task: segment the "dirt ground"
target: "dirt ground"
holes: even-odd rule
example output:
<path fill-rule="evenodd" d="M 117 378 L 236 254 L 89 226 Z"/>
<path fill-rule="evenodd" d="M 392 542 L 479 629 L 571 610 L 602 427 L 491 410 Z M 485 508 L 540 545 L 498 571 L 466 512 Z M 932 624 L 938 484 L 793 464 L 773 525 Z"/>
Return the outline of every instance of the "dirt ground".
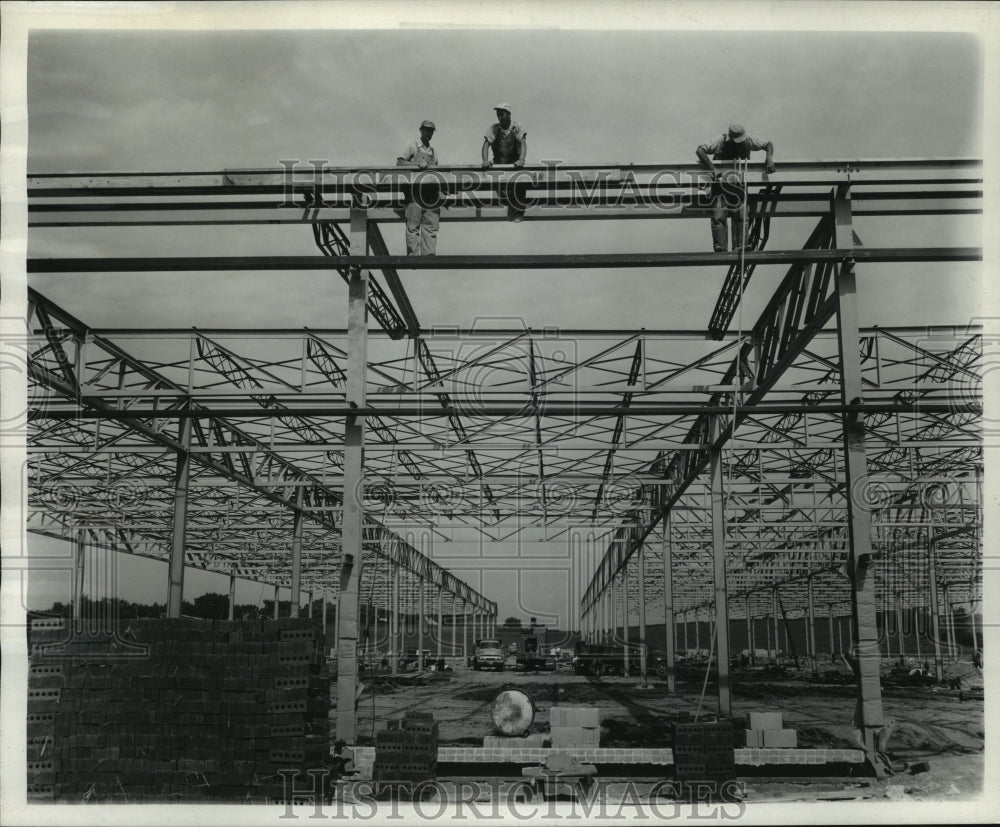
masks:
<path fill-rule="evenodd" d="M 555 704 L 581 704 L 599 707 L 602 725 L 601 746 L 669 747 L 671 724 L 687 715 L 713 716 L 717 711 L 716 689 L 710 682 L 703 696 L 704 675 L 693 669 L 679 671 L 676 696 L 667 696 L 665 683 L 653 677 L 644 688 L 637 677 L 590 678 L 573 674 L 566 664 L 549 673 L 478 672 L 457 664 L 452 671 L 405 678 L 416 683 L 404 686 L 376 679 L 370 682 L 360 700 L 358 710 L 359 743 L 373 743 L 373 733 L 409 709 L 432 712 L 439 727 L 442 745 L 481 745 L 484 737 L 493 733 L 489 715 L 490 702 L 501 688 L 516 687 L 531 695 L 537 710 L 531 733 L 548 731 L 550 707 Z M 984 719 L 983 700 L 960 700 L 957 688 L 883 685 L 883 703 L 886 719 L 895 721 L 888 752 L 895 761 L 917 766 L 884 779 L 853 777 L 744 777 L 747 800 L 772 801 L 895 799 L 910 801 L 975 798 L 981 794 L 983 782 Z M 786 727 L 797 729 L 799 747 L 857 748 L 853 735 L 854 688 L 850 684 L 816 681 L 804 673 L 774 677 L 756 671 L 734 674 L 733 716 L 740 719 L 753 711 L 782 711 Z M 918 762 L 925 762 L 929 768 L 922 772 Z"/>

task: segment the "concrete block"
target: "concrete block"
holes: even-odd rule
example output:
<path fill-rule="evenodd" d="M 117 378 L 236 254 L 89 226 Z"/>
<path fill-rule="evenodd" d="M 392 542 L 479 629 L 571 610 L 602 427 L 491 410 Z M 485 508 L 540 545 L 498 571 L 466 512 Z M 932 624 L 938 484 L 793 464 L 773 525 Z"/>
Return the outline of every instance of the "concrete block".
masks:
<path fill-rule="evenodd" d="M 749 726 L 750 730 L 783 730 L 782 712 L 751 712 Z"/>
<path fill-rule="evenodd" d="M 599 709 L 595 707 L 590 707 L 579 706 L 575 707 L 568 707 L 566 715 L 566 726 L 578 726 L 588 728 L 600 726 L 600 720 Z"/>
<path fill-rule="evenodd" d="M 567 717 L 568 708 L 563 706 L 552 706 L 549 711 L 550 726 L 559 726 L 561 727 L 569 725 Z"/>
<path fill-rule="evenodd" d="M 746 748 L 759 748 L 763 746 L 763 742 L 762 731 L 749 729 L 744 731 L 745 737 L 745 744 Z"/>
<path fill-rule="evenodd" d="M 553 748 L 576 747 L 595 747 L 599 746 L 600 729 L 596 727 L 585 727 L 555 726 L 550 728 L 550 735 Z"/>
<path fill-rule="evenodd" d="M 763 746 L 766 748 L 789 749 L 793 749 L 797 747 L 797 732 L 793 729 L 781 729 L 779 730 L 764 730 L 762 734 L 763 736 Z"/>

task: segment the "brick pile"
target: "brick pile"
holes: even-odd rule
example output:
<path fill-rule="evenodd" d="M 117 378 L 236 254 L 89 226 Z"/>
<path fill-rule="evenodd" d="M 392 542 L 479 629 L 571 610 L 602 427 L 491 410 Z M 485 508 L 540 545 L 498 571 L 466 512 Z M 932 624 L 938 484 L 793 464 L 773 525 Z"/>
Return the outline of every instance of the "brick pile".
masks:
<path fill-rule="evenodd" d="M 410 782 L 415 783 L 434 779 L 436 774 L 439 734 L 438 724 L 434 722 L 432 713 L 408 711 L 402 719 L 389 720 L 387 728 L 376 733 L 375 757 L 373 771 L 374 779 L 378 785 L 396 782 Z"/>
<path fill-rule="evenodd" d="M 122 621 L 118 635 L 68 635 L 61 620 L 32 626 L 30 637 L 31 664 L 28 713 L 29 787 L 43 790 L 47 782 L 55 799 L 74 801 L 250 800 L 259 802 L 284 799 L 284 780 L 278 770 L 315 770 L 329 765 L 329 726 L 330 686 L 321 634 L 308 619 L 217 621 L 184 618 Z M 44 755 L 36 744 L 48 734 L 51 738 Z"/>
<path fill-rule="evenodd" d="M 679 723 L 674 725 L 674 736 L 673 756 L 676 779 L 683 785 L 694 785 L 700 783 L 712 784 L 718 793 L 726 782 L 736 778 L 735 765 L 734 734 L 731 722 L 725 721 L 700 723 Z"/>
<path fill-rule="evenodd" d="M 783 728 L 782 712 L 750 712 L 749 729 L 745 730 L 746 747 L 751 748 L 790 749 L 797 748 L 797 730 Z"/>

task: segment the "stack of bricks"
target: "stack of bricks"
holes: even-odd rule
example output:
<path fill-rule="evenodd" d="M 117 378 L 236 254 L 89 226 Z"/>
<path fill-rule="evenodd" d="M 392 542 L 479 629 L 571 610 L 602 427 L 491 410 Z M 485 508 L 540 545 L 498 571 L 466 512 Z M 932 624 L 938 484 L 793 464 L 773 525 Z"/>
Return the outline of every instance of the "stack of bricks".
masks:
<path fill-rule="evenodd" d="M 63 668 L 60 662 L 41 662 L 37 655 L 33 655 L 29 666 L 28 681 L 26 734 L 27 794 L 28 800 L 53 800 L 55 764 L 53 757 L 56 710 L 61 697 L 61 690 L 63 679 Z M 32 620 L 32 629 L 38 634 L 61 632 L 64 623 L 61 618 L 41 618 Z"/>
<path fill-rule="evenodd" d="M 599 710 L 594 707 L 570 706 L 551 706 L 550 711 L 550 738 L 552 748 L 598 747 L 600 740 L 600 727 Z"/>
<path fill-rule="evenodd" d="M 776 748 L 793 749 L 797 747 L 797 730 L 783 728 L 782 712 L 750 712 L 750 728 L 745 731 L 746 744 L 747 748 Z"/>
<path fill-rule="evenodd" d="M 51 714 L 50 772 L 53 798 L 71 801 L 271 801 L 284 799 L 284 778 L 278 771 L 320 769 L 329 765 L 329 681 L 320 633 L 307 618 L 269 621 L 216 621 L 184 618 L 120 621 L 117 634 L 69 634 L 62 620 L 30 629 L 32 691 L 57 693 L 54 698 L 39 699 L 29 711 L 29 750 L 49 719 L 31 717 Z M 45 777 L 29 764 L 29 786 L 42 787 Z"/>
<path fill-rule="evenodd" d="M 682 723 L 674 725 L 674 740 L 673 753 L 675 776 L 682 784 L 693 785 L 699 783 L 705 783 L 714 786 L 716 792 L 720 791 L 725 782 L 735 780 L 735 763 L 734 734 L 731 722 L 727 721 L 700 723 Z"/>
<path fill-rule="evenodd" d="M 374 779 L 378 785 L 405 782 L 415 783 L 435 779 L 439 737 L 438 724 L 434 722 L 432 714 L 410 711 L 401 719 L 389 720 L 387 730 L 379 731 L 376 735 L 375 758 L 373 770 Z"/>

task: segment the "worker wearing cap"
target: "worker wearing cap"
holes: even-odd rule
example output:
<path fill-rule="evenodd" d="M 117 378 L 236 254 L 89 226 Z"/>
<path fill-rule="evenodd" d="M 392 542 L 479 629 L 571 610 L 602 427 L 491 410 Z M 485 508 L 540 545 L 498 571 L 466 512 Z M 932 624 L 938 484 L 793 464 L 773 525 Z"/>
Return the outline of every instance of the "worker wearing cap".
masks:
<path fill-rule="evenodd" d="M 434 255 L 440 219 L 440 191 L 437 183 L 423 183 L 417 186 L 404 186 L 404 193 L 407 255 Z M 410 143 L 397 158 L 397 165 L 424 170 L 438 165 L 437 151 L 429 144 L 437 127 L 431 120 L 424 120 L 420 126 L 420 140 Z"/>
<path fill-rule="evenodd" d="M 493 124 L 486 131 L 481 151 L 483 169 L 488 168 L 494 164 L 512 164 L 516 168 L 522 168 L 525 163 L 527 148 L 526 132 L 521 124 L 511 119 L 511 108 L 509 103 L 501 102 L 494 107 L 498 122 Z M 526 203 L 527 182 L 513 182 L 500 189 L 500 201 L 508 204 L 508 217 L 519 222 L 523 216 Z"/>
<path fill-rule="evenodd" d="M 752 151 L 766 151 L 765 170 L 768 174 L 776 171 L 773 162 L 773 146 L 772 141 L 749 135 L 740 123 L 731 123 L 726 132 L 714 139 L 699 146 L 696 153 L 701 164 L 712 172 L 714 179 L 711 190 L 713 211 L 711 221 L 711 228 L 714 251 L 727 252 L 727 216 L 732 215 L 732 246 L 734 250 L 745 248 L 743 210 L 746 192 L 738 179 L 719 181 L 719 173 L 713 161 L 749 160 Z"/>

